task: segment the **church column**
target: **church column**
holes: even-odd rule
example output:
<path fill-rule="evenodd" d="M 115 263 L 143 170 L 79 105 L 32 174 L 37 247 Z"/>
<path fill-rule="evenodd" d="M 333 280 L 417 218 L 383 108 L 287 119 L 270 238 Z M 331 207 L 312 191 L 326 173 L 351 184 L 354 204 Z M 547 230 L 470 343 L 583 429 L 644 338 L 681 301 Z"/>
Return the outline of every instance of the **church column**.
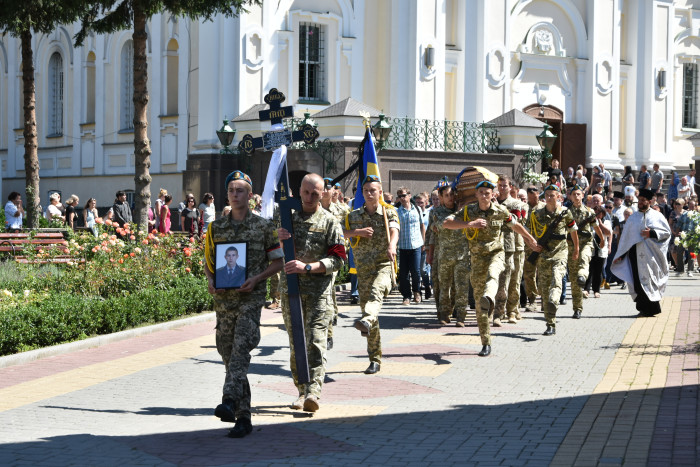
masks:
<path fill-rule="evenodd" d="M 606 168 L 619 170 L 623 168 L 619 156 L 619 138 L 620 66 L 619 62 L 620 50 L 620 0 L 592 0 L 587 3 L 587 14 L 589 27 L 588 50 L 588 76 L 586 93 L 589 97 L 590 108 L 585 110 L 591 112 L 585 120 L 590 121 L 587 135 L 589 152 L 587 156 L 589 163 L 593 165 L 604 163 Z"/>

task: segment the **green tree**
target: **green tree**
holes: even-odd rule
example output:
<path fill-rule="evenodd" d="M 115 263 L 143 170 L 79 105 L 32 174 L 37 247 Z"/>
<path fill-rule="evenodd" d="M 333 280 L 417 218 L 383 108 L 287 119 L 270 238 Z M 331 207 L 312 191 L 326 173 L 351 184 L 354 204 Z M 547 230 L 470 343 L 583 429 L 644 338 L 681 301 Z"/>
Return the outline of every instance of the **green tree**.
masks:
<path fill-rule="evenodd" d="M 32 41 L 33 33 L 51 33 L 58 24 L 73 22 L 87 13 L 87 7 L 83 1 L 75 0 L 32 0 L 30 1 L 19 1 L 3 2 L 0 12 L 0 31 L 20 39 L 21 45 L 23 90 L 24 94 L 23 108 L 25 160 L 25 169 L 27 224 L 29 228 L 39 228 L 40 208 L 40 199 L 37 125 L 35 108 L 36 104 Z"/>
<path fill-rule="evenodd" d="M 133 96 L 134 107 L 135 203 L 135 221 L 141 226 L 147 225 L 148 213 L 151 197 L 150 155 L 151 151 L 147 133 L 148 122 L 147 117 L 147 108 L 149 97 L 147 86 L 147 39 L 146 24 L 152 15 L 167 12 L 177 16 L 187 17 L 193 20 L 198 19 L 210 20 L 215 16 L 221 14 L 227 17 L 236 16 L 247 11 L 245 6 L 262 4 L 262 0 L 94 0 L 88 3 L 91 9 L 83 18 L 82 27 L 75 38 L 76 46 L 80 45 L 91 30 L 100 33 L 113 33 L 120 30 L 133 28 L 134 65 Z"/>

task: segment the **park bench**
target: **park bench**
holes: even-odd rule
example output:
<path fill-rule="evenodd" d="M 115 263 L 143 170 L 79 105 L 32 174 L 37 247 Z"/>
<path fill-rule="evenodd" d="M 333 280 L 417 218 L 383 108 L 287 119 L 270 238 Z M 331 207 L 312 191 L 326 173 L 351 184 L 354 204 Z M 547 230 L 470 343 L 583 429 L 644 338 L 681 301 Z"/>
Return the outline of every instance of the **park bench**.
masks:
<path fill-rule="evenodd" d="M 7 258 L 11 258 L 20 263 L 37 263 L 41 264 L 52 263 L 64 263 L 80 261 L 80 263 L 85 259 L 78 259 L 70 255 L 62 254 L 52 255 L 51 257 L 39 259 L 31 259 L 25 254 L 25 248 L 30 245 L 34 248 L 41 247 L 45 249 L 64 248 L 68 243 L 61 231 L 50 231 L 48 232 L 39 232 L 32 234 L 28 232 L 6 233 L 0 233 L 0 253 Z"/>

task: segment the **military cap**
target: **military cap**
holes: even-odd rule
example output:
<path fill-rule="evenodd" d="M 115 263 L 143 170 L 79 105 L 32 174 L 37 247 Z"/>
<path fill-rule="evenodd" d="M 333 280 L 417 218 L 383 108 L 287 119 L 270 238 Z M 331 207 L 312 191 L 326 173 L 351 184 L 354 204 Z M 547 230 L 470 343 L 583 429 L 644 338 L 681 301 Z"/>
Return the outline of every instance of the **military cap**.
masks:
<path fill-rule="evenodd" d="M 367 184 L 365 183 L 370 183 L 374 182 L 381 183 L 381 180 L 379 176 L 377 175 L 367 175 L 364 179 L 362 185 Z"/>
<path fill-rule="evenodd" d="M 561 191 L 560 187 L 554 184 L 551 184 L 544 188 L 544 191 L 548 191 L 552 190 L 561 193 Z"/>
<path fill-rule="evenodd" d="M 491 189 L 495 189 L 496 187 L 496 185 L 492 182 L 488 180 L 483 180 L 476 185 L 476 189 L 478 189 L 482 187 Z"/>
<path fill-rule="evenodd" d="M 225 184 L 225 188 L 228 189 L 228 186 L 231 181 L 236 180 L 242 180 L 246 182 L 250 185 L 252 190 L 252 182 L 249 176 L 246 174 L 238 170 L 235 171 L 230 173 L 226 178 Z"/>

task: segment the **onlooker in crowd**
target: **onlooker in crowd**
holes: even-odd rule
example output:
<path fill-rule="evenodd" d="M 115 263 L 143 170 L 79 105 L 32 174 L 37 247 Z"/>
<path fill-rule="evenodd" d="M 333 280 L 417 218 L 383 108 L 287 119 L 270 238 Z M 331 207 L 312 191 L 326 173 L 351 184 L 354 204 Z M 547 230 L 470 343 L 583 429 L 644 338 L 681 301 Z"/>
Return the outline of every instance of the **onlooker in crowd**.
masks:
<path fill-rule="evenodd" d="M 695 176 L 695 169 L 691 169 L 690 172 L 683 178 L 686 178 L 690 187 L 691 191 L 690 195 L 692 196 L 696 194 L 695 189 L 695 181 L 696 183 Z"/>
<path fill-rule="evenodd" d="M 684 213 L 685 199 L 680 198 L 673 201 L 673 211 L 669 214 L 668 223 L 671 230 L 671 239 L 669 244 L 671 252 L 671 259 L 675 267 L 676 273 L 680 275 L 684 270 L 684 262 L 678 260 L 678 251 L 683 249 L 680 247 L 675 245 L 675 238 L 679 236 L 680 232 L 680 224 L 679 220 Z"/>
<path fill-rule="evenodd" d="M 405 186 L 397 189 L 397 195 L 400 205 L 397 210 L 400 225 L 398 246 L 399 254 L 399 288 L 403 298 L 403 305 L 409 305 L 411 300 L 411 292 L 413 292 L 413 298 L 416 303 L 421 303 L 420 283 L 421 279 L 419 272 L 421 253 L 425 238 L 425 229 L 419 210 L 411 203 L 410 192 Z M 409 283 L 409 273 L 411 278 Z"/>
<path fill-rule="evenodd" d="M 13 191 L 8 197 L 8 201 L 5 206 L 5 228 L 9 231 L 14 231 L 21 230 L 23 218 L 25 212 L 22 206 L 21 194 Z"/>
<path fill-rule="evenodd" d="M 157 230 L 160 224 L 161 213 L 161 209 L 164 204 L 164 198 L 168 193 L 166 189 L 160 188 L 159 193 L 159 197 L 156 199 L 154 212 L 155 222 L 154 228 Z"/>
<path fill-rule="evenodd" d="M 606 170 L 604 165 L 605 164 L 601 163 L 599 164 L 601 176 L 603 177 L 603 191 L 606 196 L 611 190 L 612 188 L 612 176 L 610 172 Z"/>
<path fill-rule="evenodd" d="M 188 233 L 190 237 L 193 237 L 199 235 L 199 227 L 200 213 L 196 206 L 196 201 L 194 195 L 191 193 L 186 196 L 185 201 L 186 204 L 181 213 L 180 218 L 180 224 L 181 230 Z"/>
<path fill-rule="evenodd" d="M 169 194 L 165 194 L 164 199 L 163 205 L 161 208 L 160 215 L 159 232 L 165 234 L 169 234 L 171 230 L 171 219 L 170 205 L 172 201 L 172 196 Z"/>
<path fill-rule="evenodd" d="M 596 233 L 594 240 L 594 253 L 589 266 L 589 277 L 586 283 L 584 296 L 588 296 L 589 292 L 592 286 L 595 299 L 600 297 L 600 288 L 603 278 L 603 271 L 606 260 L 611 247 L 610 238 L 612 234 L 612 225 L 610 221 L 606 219 L 606 214 L 602 196 L 598 195 L 593 195 L 591 202 L 591 207 L 596 213 L 596 220 L 603 234 L 603 238 L 599 238 Z"/>
<path fill-rule="evenodd" d="M 576 179 L 577 183 L 576 184 L 581 187 L 584 192 L 588 191 L 589 186 L 589 182 L 582 169 L 578 169 L 576 172 Z"/>
<path fill-rule="evenodd" d="M 200 214 L 203 224 L 202 232 L 205 233 L 207 232 L 208 226 L 211 222 L 215 220 L 216 214 L 216 210 L 214 202 L 214 197 L 212 193 L 206 192 L 203 197 L 202 202 L 199 206 Z"/>
<path fill-rule="evenodd" d="M 83 213 L 84 223 L 85 227 L 90 228 L 96 238 L 98 235 L 96 225 L 98 217 L 98 212 L 96 206 L 96 198 L 89 198 L 84 208 Z"/>
<path fill-rule="evenodd" d="M 626 186 L 630 186 L 634 185 L 634 177 L 631 166 L 627 165 L 626 167 L 625 165 L 625 172 L 622 178 L 622 184 L 623 190 Z"/>
<path fill-rule="evenodd" d="M 639 185 L 638 186 L 639 189 L 646 189 L 650 187 L 651 183 L 651 176 L 647 170 L 647 166 L 643 164 L 640 168 L 640 172 L 638 178 Z"/>
<path fill-rule="evenodd" d="M 431 192 L 430 199 L 432 204 L 431 209 L 434 208 L 438 207 L 440 204 L 440 199 L 437 188 Z"/>
<path fill-rule="evenodd" d="M 682 199 L 686 201 L 690 198 L 691 194 L 691 188 L 686 177 L 680 177 L 680 184 L 678 187 L 678 199 Z"/>
<path fill-rule="evenodd" d="M 154 209 L 149 204 L 148 208 L 147 219 L 148 228 L 147 231 L 150 232 L 155 229 L 156 219 L 154 211 Z"/>
<path fill-rule="evenodd" d="M 385 192 L 383 195 L 384 202 L 388 204 L 393 204 L 393 195 L 392 197 L 391 193 Z"/>
<path fill-rule="evenodd" d="M 53 220 L 58 220 L 64 223 L 65 219 L 61 212 L 60 205 L 60 193 L 53 193 L 50 197 L 50 203 L 46 211 L 46 217 L 49 222 Z"/>
<path fill-rule="evenodd" d="M 222 217 L 226 217 L 226 216 L 230 215 L 232 208 L 231 210 L 231 206 L 228 206 L 228 205 L 224 207 L 222 211 Z"/>
<path fill-rule="evenodd" d="M 680 183 L 680 178 L 677 172 L 673 170 L 670 183 L 668 191 L 668 199 L 673 200 L 678 198 L 678 186 Z"/>
<path fill-rule="evenodd" d="M 75 209 L 79 201 L 78 195 L 72 194 L 66 202 L 66 209 L 65 220 L 66 226 L 74 230 L 77 225 L 77 217 Z"/>
<path fill-rule="evenodd" d="M 132 216 L 131 209 L 127 201 L 127 197 L 125 192 L 120 190 L 121 191 L 116 192 L 116 198 L 114 203 L 109 212 L 112 221 L 118 223 L 121 228 L 127 223 L 132 223 Z"/>
<path fill-rule="evenodd" d="M 572 187 L 576 185 L 577 183 L 577 179 L 573 167 L 568 167 L 567 172 L 566 180 L 567 187 Z"/>
<path fill-rule="evenodd" d="M 428 299 L 432 296 L 432 292 L 430 282 L 430 265 L 426 263 L 426 249 L 422 247 L 420 263 L 421 286 L 424 290 L 424 298 Z M 430 212 L 430 208 L 427 207 L 428 199 L 427 193 L 423 192 L 414 196 L 415 203 L 421 214 L 421 220 L 423 224 L 424 230 L 427 233 Z"/>
<path fill-rule="evenodd" d="M 656 205 L 658 206 L 659 210 L 664 216 L 667 220 L 673 208 L 668 204 L 666 196 L 663 192 L 659 192 L 656 196 Z"/>
<path fill-rule="evenodd" d="M 658 193 L 662 189 L 663 185 L 663 181 L 664 175 L 660 168 L 659 164 L 655 163 L 653 166 L 653 172 L 651 176 L 651 189 L 654 194 Z"/>

